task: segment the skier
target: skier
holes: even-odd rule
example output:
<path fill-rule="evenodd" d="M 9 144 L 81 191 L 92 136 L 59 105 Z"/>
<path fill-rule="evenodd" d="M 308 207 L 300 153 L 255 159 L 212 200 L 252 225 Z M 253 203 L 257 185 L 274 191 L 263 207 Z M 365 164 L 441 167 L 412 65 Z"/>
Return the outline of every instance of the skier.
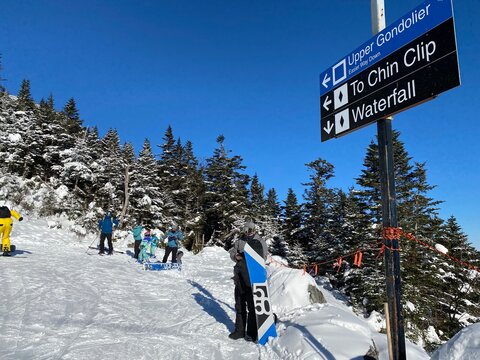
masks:
<path fill-rule="evenodd" d="M 241 236 L 235 242 L 233 247 L 229 251 L 231 259 L 235 262 L 233 279 L 235 287 L 234 291 L 236 316 L 235 323 L 235 328 L 233 332 L 229 334 L 229 338 L 236 340 L 244 337 L 248 341 L 257 341 L 257 328 L 254 301 L 247 267 L 243 251 L 246 243 L 247 243 L 261 256 L 266 260 L 267 254 L 267 245 L 264 239 L 255 233 L 255 224 L 248 222 L 243 227 Z"/>
<path fill-rule="evenodd" d="M 144 228 L 141 224 L 141 221 L 138 221 L 137 225 L 132 229 L 132 234 L 135 242 L 134 245 L 134 259 L 138 259 L 139 254 L 140 250 L 140 245 L 142 241 L 142 232 Z"/>
<path fill-rule="evenodd" d="M 114 229 L 118 228 L 119 223 L 118 219 L 114 216 L 112 211 L 107 211 L 103 219 L 99 220 L 98 226 L 101 231 L 100 239 L 99 254 L 103 256 L 105 248 L 104 246 L 105 238 L 107 238 L 109 247 L 108 251 L 108 255 L 112 255 L 113 251 L 112 234 Z"/>
<path fill-rule="evenodd" d="M 185 235 L 181 232 L 176 225 L 171 226 L 169 231 L 164 235 L 163 239 L 168 242 L 165 250 L 165 254 L 162 261 L 162 262 L 166 264 L 169 254 L 172 253 L 172 263 L 176 263 L 177 261 L 176 257 L 179 245 L 179 242 L 183 240 Z"/>
<path fill-rule="evenodd" d="M 140 245 L 140 251 L 138 257 L 138 262 L 142 263 L 149 259 L 149 257 L 147 253 L 147 249 L 151 246 L 152 238 L 150 230 L 151 229 L 147 227 L 145 230 L 144 237 Z"/>
<path fill-rule="evenodd" d="M 13 226 L 13 222 L 12 217 L 19 221 L 23 221 L 23 217 L 15 210 L 11 210 L 6 206 L 0 206 L 0 236 L 2 240 L 2 246 L 1 250 L 3 251 L 3 256 L 10 256 L 10 249 L 11 251 L 10 242 L 10 238 L 9 236 L 11 232 Z"/>

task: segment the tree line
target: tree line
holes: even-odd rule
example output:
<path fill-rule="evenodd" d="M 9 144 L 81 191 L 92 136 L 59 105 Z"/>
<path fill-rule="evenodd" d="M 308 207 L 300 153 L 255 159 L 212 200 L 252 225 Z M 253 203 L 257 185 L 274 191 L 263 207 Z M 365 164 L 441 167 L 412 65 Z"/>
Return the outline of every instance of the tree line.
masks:
<path fill-rule="evenodd" d="M 60 110 L 56 110 L 52 95 L 36 104 L 32 97 L 29 80 L 24 80 L 16 97 L 9 95 L 5 88 L 0 88 L 0 150 L 0 200 L 6 199 L 45 216 L 65 215 L 77 223 L 76 229 L 94 229 L 101 209 L 114 208 L 120 218 L 122 227 L 127 228 L 140 221 L 162 229 L 173 223 L 180 225 L 186 234 L 186 248 L 196 250 L 200 246 L 220 246 L 229 249 L 238 229 L 248 218 L 257 224 L 270 244 L 270 254 L 280 256 L 296 267 L 343 257 L 359 249 L 366 249 L 361 267 L 354 266 L 352 258 L 345 258 L 339 270 L 330 264 L 319 268 L 319 273 L 328 277 L 333 287 L 348 296 L 355 309 L 369 315 L 374 311 L 381 312 L 386 297 L 383 257 L 378 255 L 381 244 L 381 226 L 382 222 L 378 146 L 374 139 L 367 147 L 362 170 L 348 191 L 330 187 L 328 183 L 334 176 L 334 165 L 320 158 L 305 164 L 310 174 L 300 197 L 290 188 L 285 199 L 279 200 L 275 188 L 265 189 L 257 174 L 248 175 L 242 157 L 228 149 L 224 136 L 219 135 L 212 155 L 201 162 L 195 155 L 192 142 L 175 137 L 171 125 L 166 128 L 161 144 L 155 145 L 146 137 L 138 156 L 130 142 L 121 142 L 117 129 L 111 129 L 101 138 L 96 127 L 85 127 L 73 97 Z M 478 275 L 412 241 L 401 240 L 401 249 L 403 297 L 407 337 L 431 350 L 440 341 L 445 341 L 464 326 L 479 320 L 480 289 Z M 400 134 L 395 131 L 393 140 L 398 219 L 402 229 L 431 245 L 439 243 L 448 248 L 450 255 L 479 266 L 479 252 L 469 242 L 454 216 L 444 220 L 438 215 L 441 201 L 431 198 L 429 194 L 434 187 L 428 183 L 426 164 L 413 161 L 400 139 Z M 24 182 L 15 182 L 10 174 L 20 177 Z M 430 337 L 433 328 L 439 340 Z"/>

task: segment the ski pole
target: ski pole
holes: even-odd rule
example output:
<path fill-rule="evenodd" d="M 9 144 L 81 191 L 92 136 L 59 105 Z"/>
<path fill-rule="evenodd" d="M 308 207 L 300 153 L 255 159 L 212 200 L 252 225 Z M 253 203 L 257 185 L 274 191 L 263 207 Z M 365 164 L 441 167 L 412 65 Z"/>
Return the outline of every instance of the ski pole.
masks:
<path fill-rule="evenodd" d="M 94 242 L 97 238 L 95 237 L 93 241 L 91 242 L 86 251 L 87 254 L 89 250 L 90 249 Z"/>

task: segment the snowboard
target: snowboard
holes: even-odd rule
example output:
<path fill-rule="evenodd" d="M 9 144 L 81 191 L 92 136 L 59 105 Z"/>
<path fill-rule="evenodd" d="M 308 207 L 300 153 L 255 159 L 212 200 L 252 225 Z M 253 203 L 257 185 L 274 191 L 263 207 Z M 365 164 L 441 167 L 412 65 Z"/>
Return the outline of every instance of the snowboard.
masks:
<path fill-rule="evenodd" d="M 267 343 L 269 337 L 276 337 L 277 335 L 275 325 L 275 316 L 273 313 L 271 305 L 267 280 L 267 275 L 265 261 L 262 256 L 257 253 L 247 242 L 244 249 L 245 258 L 250 281 L 252 288 L 253 298 L 257 325 L 258 341 L 259 344 L 264 345 Z"/>
<path fill-rule="evenodd" d="M 26 256 L 18 255 L 21 254 L 25 251 L 19 250 L 18 253 L 15 245 L 10 245 L 10 249 L 9 256 L 3 256 L 3 251 L 0 251 L 0 257 L 3 258 L 13 257 L 16 258 L 26 258 Z"/>
<path fill-rule="evenodd" d="M 16 251 L 16 246 L 12 244 L 10 246 L 10 251 L 8 252 L 12 253 Z M 0 245 L 0 252 L 3 252 L 3 247 L 2 249 Z"/>
<path fill-rule="evenodd" d="M 171 263 L 151 262 L 144 262 L 143 265 L 144 270 L 152 270 L 156 271 L 167 270 L 176 269 L 180 271 L 182 267 L 183 266 L 179 263 Z"/>

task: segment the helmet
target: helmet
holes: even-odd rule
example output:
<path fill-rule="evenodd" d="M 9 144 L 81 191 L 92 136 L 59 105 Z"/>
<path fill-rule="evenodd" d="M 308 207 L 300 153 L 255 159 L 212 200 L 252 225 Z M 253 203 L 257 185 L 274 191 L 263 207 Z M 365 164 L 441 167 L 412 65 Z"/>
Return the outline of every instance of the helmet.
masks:
<path fill-rule="evenodd" d="M 247 233 L 254 233 L 255 231 L 255 224 L 253 222 L 249 221 L 250 222 L 246 222 L 243 227 L 243 232 Z"/>

